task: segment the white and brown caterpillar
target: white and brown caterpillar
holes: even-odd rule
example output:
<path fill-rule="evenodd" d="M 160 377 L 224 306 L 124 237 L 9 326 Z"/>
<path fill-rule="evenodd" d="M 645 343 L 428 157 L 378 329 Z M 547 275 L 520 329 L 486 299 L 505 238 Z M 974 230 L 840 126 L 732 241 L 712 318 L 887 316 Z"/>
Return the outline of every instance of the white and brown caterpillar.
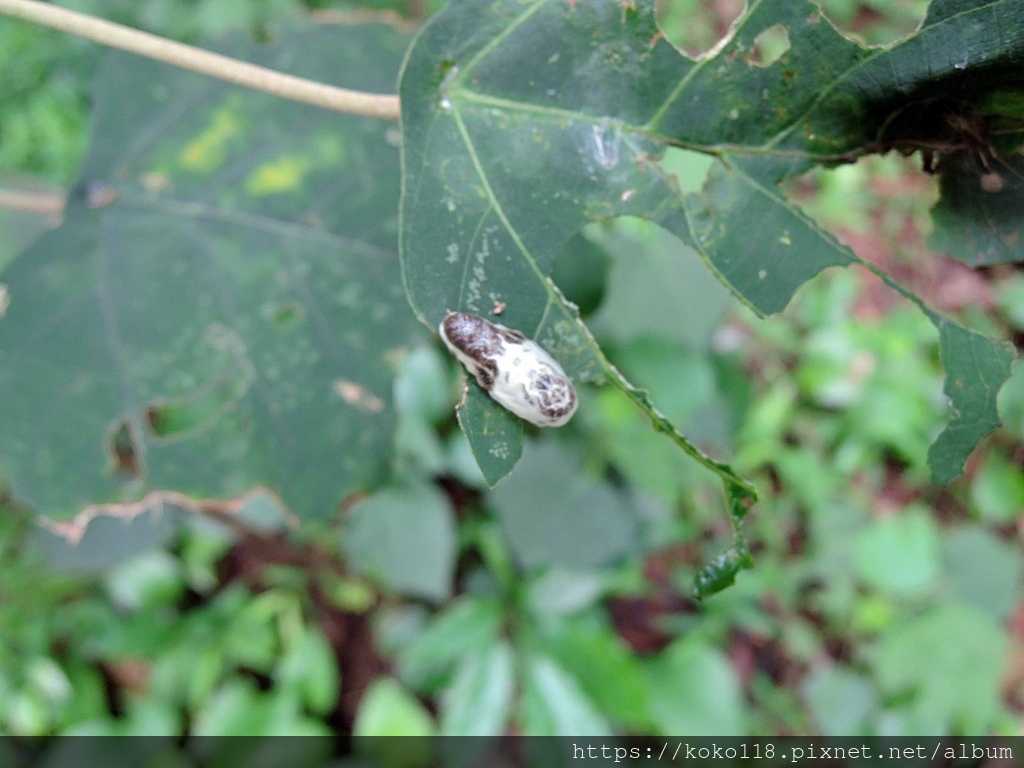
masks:
<path fill-rule="evenodd" d="M 495 401 L 521 418 L 539 426 L 561 426 L 568 422 L 577 409 L 577 396 L 572 383 L 556 360 L 537 343 L 519 332 L 470 313 L 449 311 L 439 328 L 439 332 L 446 345 Z"/>

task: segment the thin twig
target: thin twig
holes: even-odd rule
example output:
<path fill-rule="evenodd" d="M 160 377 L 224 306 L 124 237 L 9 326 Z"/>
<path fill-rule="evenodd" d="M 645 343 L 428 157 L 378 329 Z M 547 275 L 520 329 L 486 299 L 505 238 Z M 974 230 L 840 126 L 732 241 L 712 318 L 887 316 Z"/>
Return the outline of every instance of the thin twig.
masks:
<path fill-rule="evenodd" d="M 153 35 L 36 0 L 0 0 L 0 13 L 29 21 L 209 76 L 297 101 L 337 111 L 395 121 L 399 116 L 399 98 L 394 95 L 372 94 L 340 88 L 293 76 Z"/>

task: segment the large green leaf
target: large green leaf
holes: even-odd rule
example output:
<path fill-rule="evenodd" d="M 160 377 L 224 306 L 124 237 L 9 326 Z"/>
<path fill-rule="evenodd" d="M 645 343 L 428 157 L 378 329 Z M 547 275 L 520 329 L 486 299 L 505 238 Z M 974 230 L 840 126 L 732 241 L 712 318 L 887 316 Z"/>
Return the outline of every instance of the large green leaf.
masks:
<path fill-rule="evenodd" d="M 11 304 L 0 324 L 0 460 L 17 496 L 43 513 L 62 517 L 89 503 L 127 500 L 153 489 L 171 489 L 203 497 L 230 497 L 255 485 L 267 485 L 301 515 L 330 515 L 343 495 L 376 482 L 385 466 L 392 430 L 391 371 L 385 357 L 419 334 L 402 296 L 396 249 L 398 174 L 397 132 L 387 124 L 302 106 L 123 55 L 114 55 L 98 78 L 92 141 L 80 181 L 69 198 L 64 226 L 44 236 L 3 273 Z M 391 91 L 406 38 L 382 24 L 291 33 L 272 48 L 239 42 L 226 52 L 304 76 L 374 91 Z"/>
<path fill-rule="evenodd" d="M 489 314 L 497 300 L 505 305 L 503 321 L 541 339 L 579 382 L 612 378 L 644 409 L 654 407 L 609 367 L 575 311 L 547 276 L 560 246 L 586 222 L 633 214 L 659 223 L 699 252 L 712 271 L 740 298 L 764 314 L 782 310 L 799 286 L 824 268 L 859 263 L 854 254 L 816 226 L 782 195 L 777 185 L 817 164 L 848 161 L 869 152 L 930 146 L 947 131 L 956 110 L 966 113 L 994 90 L 1019 90 L 1024 37 L 1004 34 L 1024 20 L 1024 0 L 939 0 L 918 32 L 889 49 L 866 49 L 840 35 L 809 1 L 754 0 L 717 53 L 694 62 L 665 43 L 655 26 L 652 3 L 456 0 L 428 25 L 414 44 L 402 76 L 404 172 L 402 250 L 406 289 L 418 317 L 434 326 L 449 308 Z M 944 432 L 932 457 L 940 480 L 959 470 L 977 439 L 997 421 L 993 399 L 978 395 L 1000 385 L 1010 357 L 1005 347 L 963 329 L 949 334 L 950 323 L 928 313 L 941 331 L 943 362 L 957 380 L 955 438 Z M 701 192 L 686 192 L 664 160 L 669 145 L 703 152 L 716 160 Z M 784 27 L 791 46 L 772 66 L 756 66 L 756 36 L 775 24 Z M 725 467 L 696 456 L 724 476 L 732 510 L 741 509 L 742 485 Z M 480 459 L 494 447 L 477 435 L 473 446 Z M 510 471 L 518 452 L 505 446 L 503 472 Z M 659 428 L 673 435 L 670 423 L 654 418 Z"/>
<path fill-rule="evenodd" d="M 32 178 L 0 171 L 0 234 L 0 272 L 20 252 L 48 228 L 59 222 L 60 216 L 57 212 L 62 196 L 61 190 Z M 4 313 L 6 288 L 0 290 L 0 318 Z"/>

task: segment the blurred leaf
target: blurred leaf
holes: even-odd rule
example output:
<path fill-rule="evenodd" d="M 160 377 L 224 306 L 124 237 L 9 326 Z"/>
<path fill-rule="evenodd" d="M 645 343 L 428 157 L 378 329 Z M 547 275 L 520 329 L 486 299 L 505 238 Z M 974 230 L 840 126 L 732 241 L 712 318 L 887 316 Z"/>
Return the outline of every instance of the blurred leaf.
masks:
<path fill-rule="evenodd" d="M 113 602 L 123 610 L 138 610 L 142 608 L 173 604 L 186 588 L 179 561 L 163 550 L 151 550 L 122 564 L 106 576 L 106 586 Z"/>
<path fill-rule="evenodd" d="M 374 736 L 435 736 L 434 722 L 426 708 L 396 680 L 390 677 L 384 677 L 377 680 L 367 692 L 360 705 L 353 728 L 353 737 Z"/>
<path fill-rule="evenodd" d="M 446 366 L 436 346 L 422 346 L 413 350 L 402 358 L 394 386 L 396 408 L 401 415 L 415 418 L 431 424 L 446 418 L 449 414 L 451 387 L 450 377 Z"/>
<path fill-rule="evenodd" d="M 168 702 L 150 699 L 134 700 L 128 707 L 127 715 L 122 725 L 121 735 L 151 737 L 156 736 L 177 737 L 183 730 L 183 719 L 180 712 Z M 160 761 L 159 768 L 173 768 L 173 761 Z"/>
<path fill-rule="evenodd" d="M 992 147 L 977 147 L 945 158 L 941 166 L 941 196 L 933 211 L 934 229 L 928 241 L 930 249 L 948 254 L 972 266 L 1024 261 L 1024 225 L 1020 214 L 1024 207 L 1024 159 L 1017 153 L 1005 156 L 991 156 Z M 1000 122 L 998 115 L 978 116 L 979 130 L 990 131 L 992 124 Z M 1024 144 L 1020 134 L 1020 120 L 1022 116 L 1017 116 L 1018 144 Z"/>
<path fill-rule="evenodd" d="M 235 603 L 218 606 L 220 615 L 196 616 L 197 622 L 204 619 L 226 625 L 223 629 L 204 626 L 205 631 L 219 636 L 226 659 L 242 666 L 269 673 L 278 662 L 282 651 L 280 638 L 279 623 L 283 617 L 297 617 L 301 610 L 296 595 L 269 591 L 254 597 L 246 591 L 239 589 Z"/>
<path fill-rule="evenodd" d="M 863 676 L 838 665 L 829 665 L 816 667 L 803 683 L 802 689 L 809 706 L 809 712 L 815 720 L 821 734 L 827 736 L 847 736 L 867 734 L 867 716 L 878 703 L 878 696 L 872 683 Z"/>
<path fill-rule="evenodd" d="M 556 566 L 580 569 L 602 565 L 633 552 L 636 545 L 636 524 L 623 494 L 609 484 L 587 476 L 575 451 L 553 440 L 531 442 L 517 471 L 491 492 L 491 500 L 498 512 L 509 545 L 523 567 Z"/>
<path fill-rule="evenodd" d="M 192 731 L 197 735 L 242 736 L 255 736 L 267 733 L 270 717 L 269 698 L 261 698 L 254 684 L 250 681 L 234 680 L 225 684 L 210 697 L 196 715 Z"/>
<path fill-rule="evenodd" d="M 452 684 L 442 696 L 441 719 L 441 731 L 444 736 L 488 736 L 499 735 L 504 732 L 510 713 L 515 682 L 513 669 L 514 661 L 512 648 L 505 642 L 501 642 L 484 651 L 465 656 Z"/>
<path fill-rule="evenodd" d="M 690 736 L 737 736 L 745 733 L 745 709 L 742 691 L 734 670 L 722 653 L 696 637 L 687 637 L 674 642 L 663 651 L 650 668 L 650 704 L 657 731 L 664 736 L 683 734 Z"/>
<path fill-rule="evenodd" d="M 1007 279 L 994 283 L 995 295 L 998 310 L 1005 315 L 1007 320 L 1013 328 L 1019 331 L 1024 330 L 1024 277 L 1016 273 Z"/>
<path fill-rule="evenodd" d="M 0 230 L 3 234 L 0 244 L 0 275 L 9 262 L 48 229 L 59 224 L 63 202 L 63 190 L 31 178 L 0 171 Z M 0 318 L 4 315 L 6 306 L 3 292 L 0 292 Z"/>
<path fill-rule="evenodd" d="M 610 726 L 596 709 L 574 678 L 553 660 L 541 654 L 529 653 L 525 661 L 525 680 L 520 709 L 520 714 L 523 734 L 527 736 L 609 736 L 612 732 Z"/>
<path fill-rule="evenodd" d="M 656 222 L 696 251 L 723 282 L 760 313 L 781 311 L 797 288 L 826 267 L 859 263 L 855 255 L 813 224 L 778 188 L 778 183 L 804 173 L 817 162 L 835 162 L 897 147 L 932 146 L 958 117 L 963 119 L 1005 82 L 1015 83 L 1022 42 L 1002 32 L 1021 19 L 1020 0 L 999 0 L 981 7 L 966 0 L 937 0 L 919 30 L 888 49 L 867 49 L 845 38 L 821 18 L 814 3 L 771 0 L 750 4 L 723 45 L 698 62 L 680 56 L 655 27 L 652 2 L 624 6 L 611 0 L 583 3 L 464 0 L 450 3 L 418 36 L 402 74 L 404 188 L 402 230 L 403 267 L 409 298 L 419 318 L 433 327 L 449 308 L 488 314 L 495 300 L 505 303 L 508 323 L 545 342 L 577 381 L 598 381 L 611 372 L 575 310 L 547 278 L 560 247 L 586 223 L 630 214 Z M 993 401 L 1011 359 L 1006 348 L 929 313 L 940 334 L 953 420 L 930 452 L 936 478 L 946 482 L 958 473 L 975 442 L 998 422 Z M 716 159 L 699 194 L 679 184 L 665 153 L 669 144 L 703 152 Z M 788 37 L 789 48 L 772 66 L 754 66 L 760 33 L 775 26 Z M 743 484 L 723 471 L 731 508 Z M 484 473 L 509 472 L 518 452 L 504 449 L 507 462 Z M 480 441 L 473 449 L 484 462 L 495 442 Z M 636 392 L 616 378 L 628 395 Z"/>
<path fill-rule="evenodd" d="M 875 656 L 875 671 L 882 689 L 891 696 L 912 696 L 909 708 L 920 722 L 937 724 L 944 732 L 978 733 L 987 732 L 1000 704 L 999 679 L 1004 666 L 1007 641 L 1003 628 L 987 614 L 973 607 L 955 603 L 940 605 L 913 619 L 893 625 L 881 638 Z"/>
<path fill-rule="evenodd" d="M 607 389 L 581 396 L 581 412 L 575 417 L 584 420 L 594 430 L 604 434 L 603 447 L 608 453 L 608 459 L 631 484 L 657 496 L 667 504 L 676 504 L 698 471 L 665 436 L 651 430 L 649 422 L 641 415 L 623 394 L 616 390 Z"/>
<path fill-rule="evenodd" d="M 975 526 L 954 528 L 945 539 L 943 557 L 950 597 L 983 611 L 996 621 L 1006 621 L 1021 601 L 1024 570 L 1019 544 L 1003 542 L 983 529 Z"/>
<path fill-rule="evenodd" d="M 395 219 L 399 182 L 395 130 L 386 124 L 295 104 L 129 56 L 113 55 L 97 81 L 92 145 L 60 228 L 46 234 L 2 273 L 12 302 L 0 325 L 0 458 L 16 496 L 40 512 L 63 518 L 84 504 L 137 498 L 144 489 L 169 488 L 204 497 L 229 497 L 260 484 L 270 487 L 299 515 L 328 516 L 343 495 L 379 480 L 386 465 L 392 422 L 388 352 L 417 338 L 403 303 L 395 247 Z M 324 29 L 284 35 L 273 49 L 240 43 L 224 47 L 227 53 L 318 80 L 374 91 L 390 91 L 406 40 L 391 28 L 374 25 Z"/>
<path fill-rule="evenodd" d="M 998 524 L 1009 524 L 1017 520 L 1024 509 L 1024 473 L 1019 464 L 1010 461 L 999 451 L 994 450 L 987 453 L 970 485 L 970 494 L 973 505 L 982 520 Z"/>
<path fill-rule="evenodd" d="M 688 427 L 690 421 L 700 410 L 709 407 L 716 394 L 717 384 L 714 370 L 706 354 L 691 351 L 687 348 L 660 338 L 649 338 L 616 348 L 614 354 L 615 362 L 630 376 L 645 382 L 645 388 L 658 403 L 663 413 L 675 422 Z"/>
<path fill-rule="evenodd" d="M 123 516 L 99 515 L 82 521 L 85 527 L 80 539 L 73 541 L 46 528 L 39 528 L 34 537 L 54 568 L 63 571 L 86 573 L 104 571 L 133 557 L 168 543 L 179 529 L 183 511 L 175 505 L 157 502 L 138 512 Z"/>
<path fill-rule="evenodd" d="M 606 579 L 603 574 L 593 571 L 572 571 L 561 568 L 553 568 L 544 572 L 531 582 L 528 587 L 527 600 L 531 610 L 542 618 L 576 613 L 595 602 L 603 591 Z"/>
<path fill-rule="evenodd" d="M 571 675 L 589 699 L 602 714 L 636 732 L 650 732 L 652 725 L 650 710 L 651 684 L 638 656 L 608 626 L 595 626 L 591 621 L 578 620 L 565 624 L 553 634 L 545 648 L 565 672 Z"/>
<path fill-rule="evenodd" d="M 342 546 L 350 563 L 357 569 L 372 576 L 383 585 L 396 592 L 440 600 L 450 596 L 456 556 L 456 535 L 454 514 L 447 499 L 441 492 L 430 486 L 421 485 L 399 489 L 385 489 L 359 503 L 349 514 L 343 530 Z"/>
<path fill-rule="evenodd" d="M 606 297 L 599 311 L 588 323 L 600 338 L 622 343 L 653 337 L 699 349 L 705 349 L 724 311 L 733 301 L 728 291 L 713 275 L 695 252 L 676 237 L 649 222 L 635 219 L 613 221 L 604 232 L 603 246 L 613 256 Z M 659 401 L 664 412 L 671 416 L 673 411 Z M 646 379 L 633 374 L 636 380 L 648 383 Z"/>
<path fill-rule="evenodd" d="M 931 516 L 922 510 L 911 508 L 896 516 L 874 521 L 857 535 L 855 555 L 857 571 L 861 579 L 872 587 L 898 595 L 911 596 L 921 592 L 934 582 L 939 573 L 940 542 L 938 530 Z"/>
<path fill-rule="evenodd" d="M 481 653 L 493 646 L 498 639 L 502 620 L 502 606 L 497 600 L 481 597 L 464 596 L 446 606 L 399 656 L 399 667 L 401 678 L 416 690 L 430 690 L 455 667 L 457 663 L 468 656 Z"/>
<path fill-rule="evenodd" d="M 305 626 L 297 642 L 293 642 L 281 659 L 277 677 L 280 685 L 298 690 L 308 711 L 320 715 L 325 715 L 335 706 L 340 690 L 340 678 L 338 665 L 333 649 L 319 628 L 315 625 Z"/>

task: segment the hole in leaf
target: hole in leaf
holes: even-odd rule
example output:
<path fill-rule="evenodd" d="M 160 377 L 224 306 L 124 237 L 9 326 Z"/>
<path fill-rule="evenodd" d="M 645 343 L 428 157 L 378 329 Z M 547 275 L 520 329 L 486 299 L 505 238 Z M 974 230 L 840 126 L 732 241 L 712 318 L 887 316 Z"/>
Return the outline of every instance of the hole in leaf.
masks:
<path fill-rule="evenodd" d="M 439 75 L 443 81 L 448 77 L 449 73 L 455 66 L 455 61 L 450 59 L 444 59 L 439 66 Z"/>
<path fill-rule="evenodd" d="M 140 456 L 132 429 L 128 419 L 122 417 L 113 423 L 109 439 L 109 449 L 112 460 L 112 472 L 125 480 L 133 480 L 142 477 L 142 468 Z"/>
<path fill-rule="evenodd" d="M 656 4 L 656 18 L 659 26 L 668 41 L 691 57 L 696 58 L 709 51 L 726 38 L 733 23 L 743 11 L 745 6 L 744 0 L 715 0 L 715 2 L 680 2 L 676 0 L 659 0 Z"/>
<path fill-rule="evenodd" d="M 271 308 L 270 317 L 271 321 L 276 325 L 284 327 L 292 326 L 302 318 L 302 310 L 301 306 L 294 302 L 284 302 Z"/>
<path fill-rule="evenodd" d="M 164 438 L 177 438 L 216 422 L 227 413 L 237 409 L 237 404 L 248 390 L 254 377 L 254 372 L 246 356 L 244 347 L 233 330 L 215 323 L 204 335 L 201 343 L 210 350 L 200 358 L 208 368 L 192 372 L 204 383 L 191 391 L 168 397 L 155 398 L 144 408 L 143 415 L 146 425 L 154 436 Z"/>
<path fill-rule="evenodd" d="M 218 410 L 209 398 L 202 398 L 192 402 L 180 401 L 175 403 L 165 402 L 148 406 L 144 412 L 146 422 L 152 433 L 158 437 L 169 437 L 180 435 L 198 427 L 206 420 L 215 416 Z"/>
<path fill-rule="evenodd" d="M 920 26 L 926 15 L 930 0 L 905 0 L 901 2 L 879 3 L 868 0 L 814 0 L 825 17 L 843 36 L 872 45 L 890 45 L 913 34 Z"/>
<path fill-rule="evenodd" d="M 208 424 L 212 424 L 231 408 L 249 387 L 249 381 L 246 377 L 225 375 L 200 391 L 181 398 L 156 401 L 145 408 L 144 417 L 147 425 L 155 436 L 163 438 L 181 437 Z"/>
<path fill-rule="evenodd" d="M 755 37 L 749 54 L 745 59 L 748 64 L 760 67 L 769 67 L 780 59 L 790 49 L 790 42 L 786 28 L 779 23 L 765 29 Z"/>
<path fill-rule="evenodd" d="M 577 232 L 563 247 L 555 260 L 551 274 L 552 279 L 559 287 L 570 301 L 577 305 L 582 316 L 588 316 L 598 309 L 604 297 L 608 270 L 612 259 L 601 243 L 601 229 L 605 225 L 599 224 L 588 225 L 582 232 Z M 596 228 L 597 237 L 590 237 Z"/>

